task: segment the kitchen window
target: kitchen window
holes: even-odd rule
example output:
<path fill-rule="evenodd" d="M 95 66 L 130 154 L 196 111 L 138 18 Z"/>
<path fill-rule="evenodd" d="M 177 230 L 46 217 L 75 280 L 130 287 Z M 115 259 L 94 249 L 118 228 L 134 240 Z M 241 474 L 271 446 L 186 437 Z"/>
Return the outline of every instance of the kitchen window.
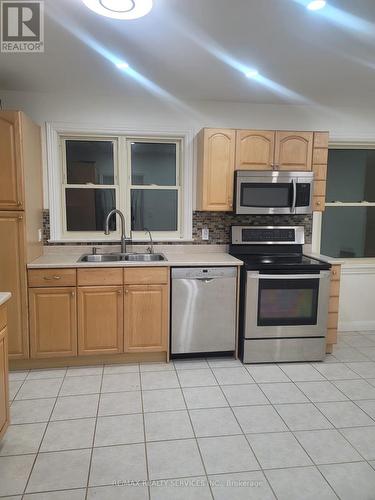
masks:
<path fill-rule="evenodd" d="M 130 135 L 68 134 L 60 133 L 47 126 L 47 136 L 51 231 L 51 241 L 74 241 L 81 242 L 117 241 L 120 236 L 120 227 L 114 216 L 111 220 L 109 237 L 104 235 L 104 224 L 106 215 L 115 207 L 125 214 L 127 238 L 131 236 L 134 241 L 143 241 L 150 237 L 144 232 L 150 230 L 155 241 L 191 240 L 192 211 L 191 168 L 190 153 L 186 152 L 187 136 L 140 135 L 134 134 Z M 54 142 L 58 153 L 51 149 Z"/>
<path fill-rule="evenodd" d="M 336 146 L 329 149 L 326 203 L 326 209 L 322 216 L 321 231 L 321 253 L 332 257 L 349 258 L 375 257 L 375 147 L 360 148 Z"/>

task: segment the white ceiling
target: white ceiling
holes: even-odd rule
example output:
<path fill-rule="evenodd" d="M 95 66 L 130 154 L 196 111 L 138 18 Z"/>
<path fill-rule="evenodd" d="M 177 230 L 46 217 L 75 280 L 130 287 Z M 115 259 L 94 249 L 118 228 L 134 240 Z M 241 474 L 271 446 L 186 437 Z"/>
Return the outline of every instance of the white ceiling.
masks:
<path fill-rule="evenodd" d="M 102 17 L 87 9 L 81 0 L 46 0 L 45 54 L 0 54 L 0 89 L 7 90 L 55 92 L 69 94 L 83 93 L 95 96 L 107 94 L 138 98 L 149 92 L 166 91 L 181 100 L 211 100 L 267 103 L 290 102 L 305 102 L 329 105 L 365 106 L 375 101 L 375 29 L 367 33 L 338 26 L 318 13 L 310 13 L 295 0 L 154 0 L 154 9 L 147 17 L 131 21 L 121 21 Z M 330 4 L 356 16 L 375 26 L 375 0 L 328 0 Z M 283 88 L 272 90 L 261 83 L 247 79 L 239 69 L 243 67 L 255 67 L 271 82 L 276 83 Z M 141 82 L 115 67 L 111 60 L 126 60 L 146 81 Z M 286 96 L 280 92 L 285 88 L 295 92 Z"/>

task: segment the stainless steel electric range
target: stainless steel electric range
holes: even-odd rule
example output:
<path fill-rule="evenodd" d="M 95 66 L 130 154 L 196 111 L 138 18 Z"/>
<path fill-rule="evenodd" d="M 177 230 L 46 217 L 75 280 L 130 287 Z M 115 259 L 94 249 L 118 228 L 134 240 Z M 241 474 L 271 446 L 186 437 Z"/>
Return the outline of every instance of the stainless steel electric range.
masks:
<path fill-rule="evenodd" d="M 299 226 L 231 226 L 231 237 L 230 254 L 244 261 L 241 278 L 240 309 L 240 337 L 239 348 L 241 359 L 247 363 L 306 361 L 316 361 L 324 359 L 327 328 L 331 264 L 303 255 L 304 228 Z"/>

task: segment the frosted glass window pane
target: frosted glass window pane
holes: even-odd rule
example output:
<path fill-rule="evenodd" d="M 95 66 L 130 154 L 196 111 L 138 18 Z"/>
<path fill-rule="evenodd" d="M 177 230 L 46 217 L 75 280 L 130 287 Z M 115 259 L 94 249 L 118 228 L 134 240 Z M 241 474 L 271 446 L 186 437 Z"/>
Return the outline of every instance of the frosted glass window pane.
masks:
<path fill-rule="evenodd" d="M 375 201 L 375 150 L 368 150 L 332 149 L 329 151 L 328 164 L 327 189 L 326 202 L 332 202 L 336 201 L 347 202 Z"/>
<path fill-rule="evenodd" d="M 321 253 L 333 257 L 352 258 L 375 257 L 375 207 L 327 207 L 322 217 L 322 234 Z"/>
<path fill-rule="evenodd" d="M 141 231 L 146 228 L 152 231 L 176 231 L 178 228 L 178 192 L 175 190 L 151 190 L 133 189 L 131 193 L 132 217 L 132 230 Z"/>
<path fill-rule="evenodd" d="M 109 141 L 71 140 L 66 140 L 66 157 L 67 179 L 67 184 L 85 184 L 89 183 L 101 185 L 107 185 L 114 184 L 114 158 L 113 143 Z"/>
<path fill-rule="evenodd" d="M 116 197 L 114 189 L 96 189 L 66 188 L 66 218 L 68 231 L 104 231 L 104 225 L 106 216 L 112 209 L 116 208 Z M 116 226 L 115 217 L 112 217 L 110 223 L 110 230 L 115 232 Z"/>
<path fill-rule="evenodd" d="M 164 143 L 153 143 L 135 142 L 131 144 L 131 158 L 132 180 L 132 185 L 147 185 L 170 186 L 176 185 L 176 144 Z"/>

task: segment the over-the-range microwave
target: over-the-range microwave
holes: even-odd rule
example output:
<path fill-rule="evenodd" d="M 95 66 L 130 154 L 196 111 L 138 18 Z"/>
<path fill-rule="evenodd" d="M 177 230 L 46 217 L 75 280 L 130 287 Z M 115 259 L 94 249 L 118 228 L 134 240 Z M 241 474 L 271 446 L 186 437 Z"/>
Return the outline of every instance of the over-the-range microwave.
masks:
<path fill-rule="evenodd" d="M 234 205 L 236 214 L 305 214 L 312 213 L 313 183 L 313 172 L 281 171 L 253 171 L 237 170 L 235 173 L 235 201 Z"/>

